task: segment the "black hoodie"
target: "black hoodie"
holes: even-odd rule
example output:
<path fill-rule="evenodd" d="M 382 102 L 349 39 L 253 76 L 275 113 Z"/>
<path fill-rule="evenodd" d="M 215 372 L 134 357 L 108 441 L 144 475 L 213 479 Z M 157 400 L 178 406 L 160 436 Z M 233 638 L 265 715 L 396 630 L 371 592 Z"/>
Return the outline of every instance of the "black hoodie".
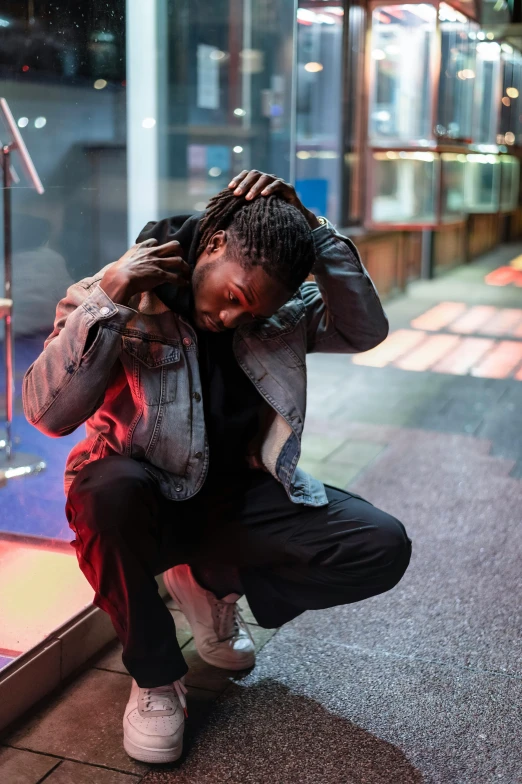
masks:
<path fill-rule="evenodd" d="M 230 329 L 217 333 L 197 329 L 191 318 L 193 302 L 192 286 L 180 287 L 166 283 L 155 288 L 154 293 L 172 310 L 186 318 L 197 334 L 199 363 L 206 425 L 210 451 L 209 473 L 204 488 L 234 491 L 234 484 L 243 481 L 249 468 L 245 458 L 247 445 L 257 431 L 259 424 L 259 412 L 263 399 L 237 362 L 234 355 L 232 345 L 234 330 Z M 141 230 L 136 242 L 155 237 L 160 245 L 173 240 L 180 241 L 182 256 L 193 270 L 195 266 L 200 235 L 198 224 L 202 214 L 176 215 L 157 222 L 151 221 Z"/>

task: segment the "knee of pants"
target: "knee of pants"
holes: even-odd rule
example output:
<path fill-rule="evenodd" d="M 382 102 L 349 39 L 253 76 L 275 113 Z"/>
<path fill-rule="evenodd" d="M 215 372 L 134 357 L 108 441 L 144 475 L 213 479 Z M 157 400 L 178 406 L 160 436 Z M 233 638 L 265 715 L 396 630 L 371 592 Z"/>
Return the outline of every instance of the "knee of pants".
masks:
<path fill-rule="evenodd" d="M 75 478 L 70 488 L 66 505 L 66 516 L 73 530 L 79 529 L 94 533 L 106 532 L 129 522 L 130 518 L 136 518 L 145 504 L 150 512 L 155 502 L 151 479 L 139 462 L 132 459 L 118 456 L 110 456 L 93 462 L 84 467 Z"/>
<path fill-rule="evenodd" d="M 376 523 L 375 544 L 375 553 L 376 561 L 381 567 L 387 578 L 395 585 L 403 576 L 410 562 L 412 543 L 403 524 L 396 518 L 382 511 Z"/>

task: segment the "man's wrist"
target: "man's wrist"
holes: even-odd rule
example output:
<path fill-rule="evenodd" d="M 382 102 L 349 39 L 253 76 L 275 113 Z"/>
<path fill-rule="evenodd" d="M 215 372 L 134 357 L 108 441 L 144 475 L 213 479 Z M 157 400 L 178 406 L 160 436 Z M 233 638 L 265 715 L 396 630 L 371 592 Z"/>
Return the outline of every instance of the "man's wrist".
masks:
<path fill-rule="evenodd" d="M 307 209 L 306 217 L 311 230 L 313 230 L 321 225 L 321 222 L 320 222 L 315 214 L 308 210 Z"/>

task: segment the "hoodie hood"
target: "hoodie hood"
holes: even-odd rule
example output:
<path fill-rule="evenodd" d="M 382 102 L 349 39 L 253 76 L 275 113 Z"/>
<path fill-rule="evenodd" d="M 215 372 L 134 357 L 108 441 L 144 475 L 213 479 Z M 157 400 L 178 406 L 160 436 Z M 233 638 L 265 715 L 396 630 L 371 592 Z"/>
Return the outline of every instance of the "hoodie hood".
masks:
<path fill-rule="evenodd" d="M 136 244 L 148 239 L 155 238 L 160 245 L 176 239 L 181 245 L 181 255 L 193 271 L 197 260 L 197 250 L 200 239 L 199 223 L 204 213 L 175 215 L 158 221 L 149 221 L 140 232 L 136 239 Z M 170 309 L 186 317 L 191 314 L 194 302 L 192 286 L 179 286 L 169 283 L 165 283 L 153 288 L 154 294 Z"/>

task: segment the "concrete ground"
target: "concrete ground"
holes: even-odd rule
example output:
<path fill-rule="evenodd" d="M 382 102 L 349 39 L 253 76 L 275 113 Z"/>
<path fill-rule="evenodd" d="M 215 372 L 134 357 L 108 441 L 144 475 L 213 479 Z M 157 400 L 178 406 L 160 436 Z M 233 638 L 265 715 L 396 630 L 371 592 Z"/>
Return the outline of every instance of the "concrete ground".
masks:
<path fill-rule="evenodd" d="M 483 275 L 521 253 L 521 246 L 505 246 L 498 252 L 432 281 L 413 284 L 408 294 L 387 305 L 392 333 L 406 341 L 400 351 L 392 350 L 383 366 L 355 364 L 349 356 L 315 355 L 309 357 L 309 403 L 302 464 L 326 482 L 350 489 L 403 520 L 413 543 L 412 563 L 401 583 L 393 591 L 356 604 L 308 612 L 276 631 L 251 625 L 259 650 L 254 670 L 234 675 L 205 665 L 196 654 L 188 625 L 178 609 L 171 607 L 189 666 L 189 717 L 183 758 L 176 764 L 151 767 L 131 760 L 122 749 L 121 719 L 131 684 L 117 644 L 104 652 L 62 691 L 43 703 L 1 737 L 0 780 L 5 784 L 160 784 L 177 781 L 181 784 L 295 784 L 513 784 L 522 783 L 522 751 L 519 743 L 522 683 L 519 595 L 522 587 L 522 539 L 518 532 L 522 494 L 522 379 L 516 379 L 522 360 L 522 340 L 520 288 L 486 286 Z M 458 303 L 467 320 L 459 333 L 457 322 L 424 314 L 440 303 Z M 480 342 L 461 343 L 462 336 L 489 341 L 482 355 L 466 368 L 466 351 L 482 350 Z M 416 323 L 426 331 L 422 351 L 409 348 Z M 475 306 L 495 307 L 482 325 Z M 382 353 L 362 360 L 383 364 Z M 433 356 L 425 370 L 418 369 L 431 351 Z"/>

